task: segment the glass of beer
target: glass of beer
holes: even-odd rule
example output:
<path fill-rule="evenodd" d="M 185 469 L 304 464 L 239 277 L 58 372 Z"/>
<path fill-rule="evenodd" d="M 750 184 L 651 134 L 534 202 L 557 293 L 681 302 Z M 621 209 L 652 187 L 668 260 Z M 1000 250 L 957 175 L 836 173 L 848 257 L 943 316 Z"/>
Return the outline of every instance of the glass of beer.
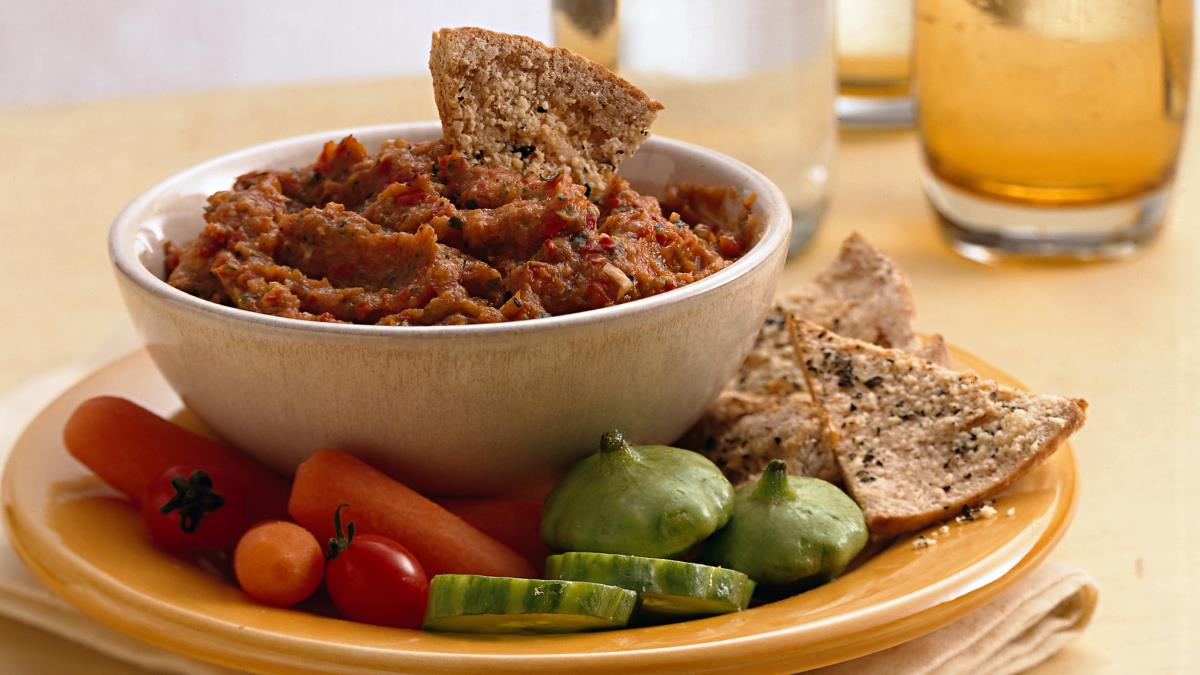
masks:
<path fill-rule="evenodd" d="M 912 39 L 912 0 L 836 0 L 836 39 L 838 86 L 837 110 L 840 121 L 847 126 L 909 126 L 914 118 L 910 93 L 910 51 Z"/>
<path fill-rule="evenodd" d="M 1069 259 L 1100 259 L 1124 256 L 1150 241 L 1159 232 L 1179 153 L 1187 104 L 1192 40 L 1192 0 L 916 0 L 914 70 L 918 128 L 924 155 L 926 193 L 939 215 L 943 235 L 959 253 L 984 262 L 1006 257 Z"/>
<path fill-rule="evenodd" d="M 556 43 L 610 67 L 667 106 L 657 118 L 653 131 L 710 147 L 738 158 L 765 174 L 783 190 L 793 209 L 792 254 L 807 246 L 827 207 L 829 170 L 836 142 L 833 12 L 832 0 L 741 0 L 554 0 L 553 17 Z"/>

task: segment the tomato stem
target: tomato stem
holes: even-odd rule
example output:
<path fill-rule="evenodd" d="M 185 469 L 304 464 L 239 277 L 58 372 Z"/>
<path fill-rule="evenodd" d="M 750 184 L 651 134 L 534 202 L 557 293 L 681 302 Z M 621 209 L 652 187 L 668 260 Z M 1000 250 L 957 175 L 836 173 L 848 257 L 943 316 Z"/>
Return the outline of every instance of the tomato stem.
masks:
<path fill-rule="evenodd" d="M 343 508 L 348 507 L 350 504 L 342 503 L 337 508 L 334 514 L 335 536 L 329 540 L 329 549 L 326 555 L 326 560 L 331 561 L 348 548 L 355 535 L 355 526 L 353 521 L 347 523 L 344 533 L 340 514 Z"/>
<path fill-rule="evenodd" d="M 164 514 L 179 510 L 180 527 L 183 532 L 190 533 L 196 530 L 205 515 L 224 506 L 225 498 L 213 490 L 213 483 L 210 476 L 202 470 L 195 470 L 188 477 L 178 476 L 172 479 L 171 484 L 175 491 L 174 495 L 160 507 L 159 511 Z"/>

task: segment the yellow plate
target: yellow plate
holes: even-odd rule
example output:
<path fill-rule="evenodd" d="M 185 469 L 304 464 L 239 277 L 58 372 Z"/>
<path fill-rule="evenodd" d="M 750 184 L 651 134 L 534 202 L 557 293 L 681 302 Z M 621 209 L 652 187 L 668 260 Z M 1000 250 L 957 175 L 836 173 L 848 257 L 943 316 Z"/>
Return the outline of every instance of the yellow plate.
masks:
<path fill-rule="evenodd" d="M 551 669 L 593 672 L 664 671 L 798 671 L 855 658 L 923 635 L 964 616 L 1019 579 L 1048 554 L 1068 525 L 1075 501 L 1076 475 L 1072 450 L 1065 446 L 997 501 L 998 517 L 949 527 L 936 546 L 916 551 L 907 536 L 835 581 L 803 594 L 739 613 L 678 624 L 563 636 L 482 636 L 438 634 L 370 626 L 303 611 L 255 605 L 220 575 L 153 549 L 143 533 L 138 512 L 67 455 L 60 436 L 66 417 L 83 399 L 102 394 L 122 395 L 166 416 L 178 414 L 183 406 L 142 351 L 103 367 L 56 400 L 34 420 L 15 445 L 5 471 L 3 489 L 6 525 L 16 552 L 44 584 L 91 617 L 138 638 L 207 661 L 254 671 L 316 671 L 363 672 L 381 670 L 452 672 L 526 672 Z M 986 376 L 1015 385 L 1011 378 L 956 350 L 958 362 Z"/>

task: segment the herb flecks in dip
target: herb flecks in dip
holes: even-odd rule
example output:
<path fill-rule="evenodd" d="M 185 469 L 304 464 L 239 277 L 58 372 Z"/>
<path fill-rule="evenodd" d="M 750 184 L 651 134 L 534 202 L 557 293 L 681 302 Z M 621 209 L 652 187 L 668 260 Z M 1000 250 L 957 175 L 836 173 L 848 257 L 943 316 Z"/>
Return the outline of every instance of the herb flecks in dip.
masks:
<path fill-rule="evenodd" d="M 505 169 L 485 168 L 439 141 L 414 144 L 388 140 L 374 157 L 353 136 L 326 145 L 313 165 L 299 169 L 254 172 L 239 177 L 231 190 L 212 194 L 205 209 L 206 226 L 198 238 L 183 247 L 167 246 L 168 283 L 195 296 L 246 310 L 296 319 L 390 325 L 466 324 L 528 319 L 577 312 L 631 301 L 681 287 L 722 269 L 748 249 L 758 234 L 748 211 L 752 199 L 730 188 L 673 186 L 664 197 L 669 216 L 656 198 L 638 194 L 623 179 L 615 178 L 605 194 L 591 195 L 567 175 L 527 177 Z"/>

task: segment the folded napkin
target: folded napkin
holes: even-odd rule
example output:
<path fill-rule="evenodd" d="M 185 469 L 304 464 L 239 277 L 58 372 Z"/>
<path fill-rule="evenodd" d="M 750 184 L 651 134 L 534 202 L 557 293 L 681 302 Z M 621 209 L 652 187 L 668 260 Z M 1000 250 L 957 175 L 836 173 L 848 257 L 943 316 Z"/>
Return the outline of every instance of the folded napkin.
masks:
<path fill-rule="evenodd" d="M 887 673 L 891 675 L 1008 675 L 1025 671 L 1048 658 L 1082 633 L 1090 621 L 1098 601 L 1098 589 L 1094 580 L 1083 570 L 1051 560 L 1036 569 L 987 605 L 959 620 L 921 638 L 848 662 L 813 671 L 821 675 L 849 675 L 857 673 Z"/>
<path fill-rule="evenodd" d="M 859 659 L 815 671 L 823 675 L 841 675 L 855 673 L 888 673 L 892 675 L 962 674 L 979 675 L 1004 675 L 1021 672 L 1045 660 L 1082 632 L 1090 620 L 1098 599 L 1097 585 L 1085 571 L 1053 561 L 1038 568 L 986 606 L 956 622 L 924 637 Z M 208 675 L 227 671 L 131 638 L 85 617 L 40 585 L 15 557 L 5 536 L 0 543 L 0 614 L 80 643 L 115 658 L 152 671 L 190 675 Z M 61 370 L 21 387 L 0 401 L 0 465 L 21 430 L 37 411 L 87 371 L 83 367 Z"/>

